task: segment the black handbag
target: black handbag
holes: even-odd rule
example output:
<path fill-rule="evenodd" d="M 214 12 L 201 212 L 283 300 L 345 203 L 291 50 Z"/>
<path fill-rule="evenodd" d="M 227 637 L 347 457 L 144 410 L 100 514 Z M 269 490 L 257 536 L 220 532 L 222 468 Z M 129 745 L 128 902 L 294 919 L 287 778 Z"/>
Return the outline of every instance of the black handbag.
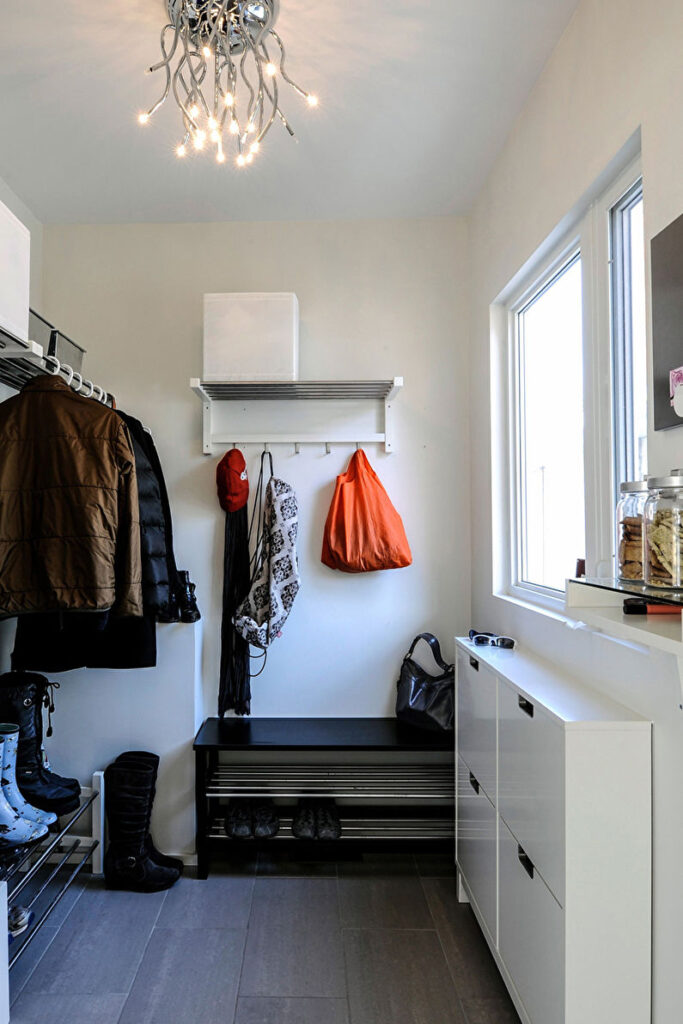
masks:
<path fill-rule="evenodd" d="M 431 633 L 421 633 L 414 640 L 402 663 L 400 677 L 397 684 L 396 715 L 399 720 L 414 726 L 435 731 L 452 731 L 454 726 L 454 666 L 444 662 L 438 641 Z M 412 655 L 417 643 L 423 639 L 429 644 L 435 661 L 442 671 L 442 675 L 432 676 L 413 660 Z"/>

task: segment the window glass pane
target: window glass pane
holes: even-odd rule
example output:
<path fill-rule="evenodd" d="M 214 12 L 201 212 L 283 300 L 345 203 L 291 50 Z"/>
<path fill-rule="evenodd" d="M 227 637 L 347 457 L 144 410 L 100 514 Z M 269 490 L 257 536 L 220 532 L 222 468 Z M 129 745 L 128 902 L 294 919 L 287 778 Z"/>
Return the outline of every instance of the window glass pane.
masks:
<path fill-rule="evenodd" d="M 581 262 L 578 254 L 518 315 L 519 361 L 519 430 L 520 434 L 519 499 L 519 576 L 522 582 L 564 591 L 566 578 L 575 575 L 577 559 L 585 557 L 585 531 L 583 433 L 584 429 Z"/>
<path fill-rule="evenodd" d="M 643 479 L 647 474 L 647 378 L 646 345 L 645 284 L 645 256 L 643 230 L 643 194 L 628 210 L 630 249 L 628 266 L 630 270 L 630 306 L 632 385 L 633 414 L 632 418 L 634 473 L 633 479 Z"/>

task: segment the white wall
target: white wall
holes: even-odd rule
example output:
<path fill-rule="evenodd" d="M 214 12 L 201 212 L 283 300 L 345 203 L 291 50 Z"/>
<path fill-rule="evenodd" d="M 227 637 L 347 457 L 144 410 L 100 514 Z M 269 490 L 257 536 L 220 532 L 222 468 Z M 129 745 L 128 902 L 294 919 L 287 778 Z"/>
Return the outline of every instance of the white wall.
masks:
<path fill-rule="evenodd" d="M 654 720 L 655 839 L 654 920 L 654 1024 L 669 1024 L 680 1019 L 683 985 L 678 956 L 683 898 L 683 802 L 680 795 L 683 776 L 683 720 L 673 659 L 635 652 L 599 636 L 567 629 L 562 623 L 492 596 L 491 475 L 490 444 L 489 308 L 496 296 L 598 177 L 629 138 L 641 127 L 647 240 L 683 211 L 683 125 L 681 121 L 683 6 L 679 0 L 584 0 L 543 72 L 476 203 L 471 220 L 473 281 L 471 375 L 473 615 L 478 628 L 504 630 Z M 683 452 L 683 430 L 649 435 L 651 473 L 677 465 Z"/>
<path fill-rule="evenodd" d="M 403 519 L 415 561 L 408 569 L 357 576 L 335 573 L 319 563 L 322 530 L 337 474 L 344 469 L 353 447 L 311 448 L 274 447 L 275 471 L 293 484 L 299 497 L 302 588 L 282 637 L 273 645 L 264 674 L 253 682 L 254 716 L 391 716 L 400 659 L 413 635 L 426 628 L 438 633 L 450 653 L 453 633 L 469 627 L 466 224 L 459 219 L 376 222 L 46 227 L 44 287 L 46 313 L 88 349 L 86 372 L 116 393 L 120 407 L 143 419 L 153 431 L 164 466 L 174 512 L 178 563 L 191 571 L 203 614 L 203 704 L 194 702 L 194 646 L 191 626 L 160 627 L 161 666 L 141 673 L 78 673 L 64 677 L 52 755 L 59 765 L 86 773 L 125 746 L 142 744 L 175 758 L 175 768 L 163 777 L 156 826 L 161 840 L 177 849 L 191 849 L 189 747 L 197 716 L 216 714 L 224 519 L 215 495 L 215 459 L 201 455 L 201 404 L 188 387 L 189 376 L 201 375 L 202 293 L 234 290 L 295 291 L 301 311 L 301 377 L 353 378 L 405 376 L 405 387 L 396 402 L 396 455 L 370 445 L 367 452 Z M 258 449 L 247 452 L 251 481 L 255 485 Z M 86 750 L 79 753 L 79 733 L 88 733 Z"/>

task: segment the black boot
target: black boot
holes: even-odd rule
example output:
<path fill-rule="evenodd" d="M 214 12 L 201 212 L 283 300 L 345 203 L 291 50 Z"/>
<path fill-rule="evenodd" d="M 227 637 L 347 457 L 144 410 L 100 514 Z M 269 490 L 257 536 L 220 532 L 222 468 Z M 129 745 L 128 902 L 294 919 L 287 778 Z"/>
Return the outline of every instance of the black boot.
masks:
<path fill-rule="evenodd" d="M 151 799 L 153 804 L 156 791 L 156 784 L 159 762 L 159 756 L 153 753 L 145 751 L 127 751 L 117 756 L 115 764 L 130 764 L 139 763 L 148 765 L 153 770 L 152 795 Z M 159 866 L 172 868 L 182 874 L 184 866 L 182 860 L 161 853 L 156 847 L 148 830 L 145 840 L 145 848 L 148 855 L 153 862 Z"/>
<path fill-rule="evenodd" d="M 18 725 L 20 730 L 17 763 L 17 780 L 20 791 L 28 802 L 39 809 L 62 815 L 78 809 L 80 801 L 80 786 L 76 779 L 64 779 L 45 768 L 42 741 L 43 730 L 42 713 L 43 698 L 47 695 L 48 682 L 44 677 L 34 673 L 12 672 L 0 675 L 0 718 Z"/>
<path fill-rule="evenodd" d="M 42 741 L 42 732 L 43 724 L 41 704 L 48 712 L 48 728 L 46 734 L 48 738 L 52 735 L 52 726 L 51 717 L 55 710 L 53 693 L 55 689 L 59 689 L 60 685 L 58 682 L 49 682 L 44 676 L 36 675 L 36 684 L 39 690 L 40 701 L 36 707 L 37 726 L 40 738 L 41 754 L 43 765 L 43 774 L 54 784 L 72 790 L 80 798 L 81 788 L 79 781 L 75 778 L 62 776 L 52 771 Z"/>
<path fill-rule="evenodd" d="M 195 594 L 195 584 L 190 581 L 189 576 L 189 571 L 178 571 L 178 603 L 180 610 L 180 618 L 183 623 L 192 623 L 198 621 L 201 617 L 197 604 Z"/>
<path fill-rule="evenodd" d="M 138 762 L 114 762 L 105 769 L 105 805 L 109 831 L 109 845 L 104 858 L 104 874 L 107 888 L 138 892 L 158 892 L 169 888 L 177 881 L 179 874 L 178 870 L 156 864 L 146 851 L 146 838 L 149 832 L 154 786 L 154 770 L 151 766 Z"/>

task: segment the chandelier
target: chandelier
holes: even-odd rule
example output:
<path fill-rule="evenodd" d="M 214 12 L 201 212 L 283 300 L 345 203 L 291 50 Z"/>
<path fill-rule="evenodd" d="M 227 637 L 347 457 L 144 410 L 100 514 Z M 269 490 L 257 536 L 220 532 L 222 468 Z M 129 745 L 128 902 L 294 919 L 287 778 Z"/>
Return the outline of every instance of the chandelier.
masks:
<path fill-rule="evenodd" d="M 285 69 L 286 54 L 282 40 L 274 28 L 279 10 L 279 0 L 166 0 L 170 20 L 162 30 L 160 40 L 162 59 L 147 70 L 150 74 L 161 70 L 166 74 L 163 94 L 150 109 L 139 114 L 138 122 L 144 126 L 172 94 L 182 117 L 182 136 L 175 153 L 181 159 L 192 149 L 199 151 L 214 148 L 216 161 L 223 164 L 232 149 L 238 166 L 242 167 L 253 162 L 264 138 L 276 119 L 280 120 L 290 135 L 294 136 L 293 128 L 280 107 L 280 82 L 287 84 L 312 107 L 317 107 L 317 98 L 294 82 Z"/>

